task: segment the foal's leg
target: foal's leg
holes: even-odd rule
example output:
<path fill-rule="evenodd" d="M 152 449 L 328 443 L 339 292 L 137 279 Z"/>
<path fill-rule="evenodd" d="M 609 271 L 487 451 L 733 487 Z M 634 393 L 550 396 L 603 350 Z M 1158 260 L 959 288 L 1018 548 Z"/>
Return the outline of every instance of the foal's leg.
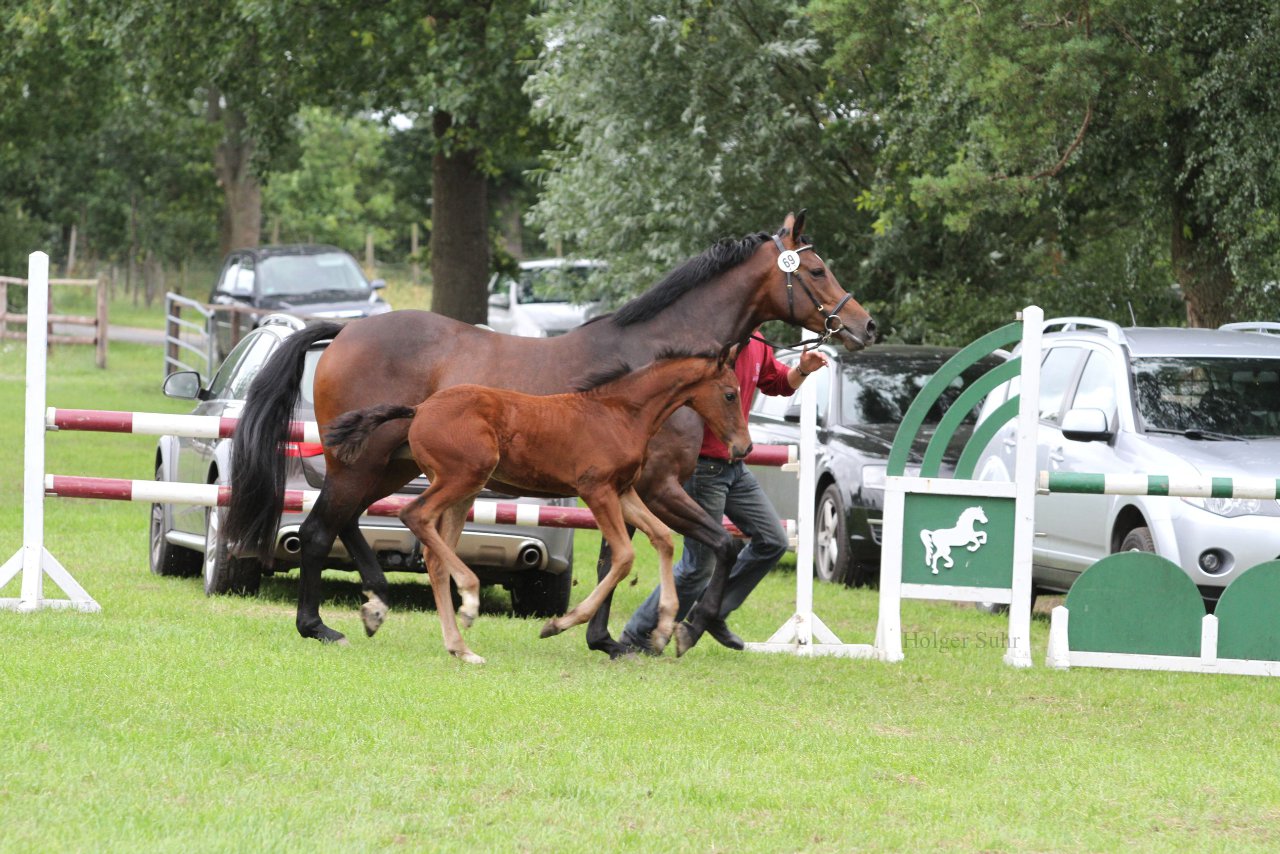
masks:
<path fill-rule="evenodd" d="M 608 595 L 629 572 L 634 559 L 634 549 L 626 531 L 619 496 L 610 489 L 603 489 L 589 496 L 585 494 L 581 496 L 594 515 L 602 535 L 609 543 L 613 552 L 614 562 L 609 572 L 583 601 L 564 615 L 550 620 L 545 624 L 539 636 L 543 638 L 550 637 L 591 618 Z"/>
<path fill-rule="evenodd" d="M 462 604 L 457 614 L 464 628 L 470 628 L 479 614 L 479 597 L 480 583 L 473 571 L 460 560 L 448 568 L 451 576 L 458 589 Z M 446 509 L 437 520 L 437 528 L 450 553 L 456 554 L 457 544 L 465 524 L 465 520 L 475 496 L 472 496 L 470 501 L 460 502 Z"/>
<path fill-rule="evenodd" d="M 427 566 L 443 634 L 445 648 L 453 655 L 469 663 L 484 663 L 484 659 L 469 650 L 457 626 L 449 587 L 450 563 L 462 563 L 438 532 L 436 524 L 441 514 L 447 512 L 455 505 L 468 506 L 483 485 L 483 479 L 479 485 L 449 484 L 438 476 L 428 489 L 401 512 L 400 517 L 419 539 L 427 550 Z"/>
<path fill-rule="evenodd" d="M 612 638 L 608 628 L 612 596 L 612 590 L 605 598 L 601 605 L 589 622 L 586 634 L 588 649 L 605 652 L 613 660 L 627 654 L 628 650 L 624 645 Z M 597 582 L 601 582 L 609 572 L 612 562 L 612 549 L 607 541 L 602 540 L 597 563 Z M 630 540 L 634 530 L 632 526 L 627 525 L 627 538 Z"/>
<path fill-rule="evenodd" d="M 673 548 L 670 529 L 652 514 L 632 489 L 620 496 L 623 514 L 628 523 L 646 534 L 659 556 L 660 595 L 658 611 L 659 619 L 650 639 L 653 650 L 659 653 L 665 648 L 674 630 L 678 599 L 672 569 Z"/>

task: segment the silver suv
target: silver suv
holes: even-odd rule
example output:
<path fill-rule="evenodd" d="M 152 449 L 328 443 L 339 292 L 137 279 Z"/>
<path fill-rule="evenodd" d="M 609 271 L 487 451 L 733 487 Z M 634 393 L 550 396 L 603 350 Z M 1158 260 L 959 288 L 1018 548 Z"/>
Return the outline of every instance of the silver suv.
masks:
<path fill-rule="evenodd" d="M 1090 318 L 1065 318 L 1046 321 L 1040 390 L 1037 465 L 1039 471 L 1165 475 L 1187 477 L 1280 476 L 1280 337 L 1245 331 L 1130 327 Z M 1065 494 L 1037 495 L 1033 580 L 1038 591 L 1066 592 L 1083 570 L 1106 554 L 1134 549 L 1156 552 L 1175 562 L 1196 583 L 1211 608 L 1225 587 L 1244 570 L 1280 555 L 1280 504 L 1275 500 Z M 1013 465 L 1014 423 L 996 434 L 978 462 L 978 479 L 1009 480 Z M 979 419 L 984 419 L 1016 388 L 1016 381 L 996 389 L 984 403 Z"/>

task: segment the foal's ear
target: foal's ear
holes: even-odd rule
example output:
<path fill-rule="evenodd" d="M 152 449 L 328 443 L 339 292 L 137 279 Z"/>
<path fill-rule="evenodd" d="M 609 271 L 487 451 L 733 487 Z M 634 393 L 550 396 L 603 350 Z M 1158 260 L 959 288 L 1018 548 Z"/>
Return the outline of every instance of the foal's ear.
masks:
<path fill-rule="evenodd" d="M 727 364 L 734 364 L 741 349 L 741 345 L 737 343 L 733 343 L 722 349 L 717 360 L 717 369 L 721 369 Z"/>

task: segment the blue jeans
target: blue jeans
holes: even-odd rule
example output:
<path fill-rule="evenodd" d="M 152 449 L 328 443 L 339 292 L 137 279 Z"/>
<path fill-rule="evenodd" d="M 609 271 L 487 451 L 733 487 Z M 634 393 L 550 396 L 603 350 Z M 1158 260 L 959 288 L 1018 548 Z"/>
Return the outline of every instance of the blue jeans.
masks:
<path fill-rule="evenodd" d="M 718 523 L 725 514 L 751 540 L 740 553 L 731 570 L 718 616 L 722 619 L 742 604 L 757 584 L 779 560 L 787 546 L 786 536 L 776 512 L 751 471 L 742 463 L 699 458 L 695 474 L 684 486 L 692 498 Z M 677 620 L 684 618 L 707 587 L 715 562 L 714 550 L 686 536 L 682 556 L 673 569 L 679 601 Z M 624 630 L 634 641 L 645 642 L 658 623 L 659 589 L 655 588 L 630 619 Z"/>

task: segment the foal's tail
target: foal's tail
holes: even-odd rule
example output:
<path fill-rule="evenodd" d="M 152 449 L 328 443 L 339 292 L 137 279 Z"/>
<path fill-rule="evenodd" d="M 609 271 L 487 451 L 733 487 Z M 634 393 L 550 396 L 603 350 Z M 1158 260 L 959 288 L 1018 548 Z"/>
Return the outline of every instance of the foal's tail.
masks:
<path fill-rule="evenodd" d="M 289 439 L 289 426 L 301 392 L 300 385 L 307 350 L 317 342 L 337 335 L 343 328 L 341 324 L 320 321 L 289 336 L 261 368 L 251 385 L 232 440 L 231 498 L 223 530 L 228 542 L 236 552 L 256 555 L 264 561 L 271 561 L 284 500 L 286 463 L 281 446 Z"/>
<path fill-rule="evenodd" d="M 392 420 L 413 418 L 417 408 L 400 405 L 384 404 L 347 412 L 330 422 L 324 437 L 324 447 L 338 460 L 347 464 L 354 463 L 363 453 L 373 431 L 384 423 Z"/>

